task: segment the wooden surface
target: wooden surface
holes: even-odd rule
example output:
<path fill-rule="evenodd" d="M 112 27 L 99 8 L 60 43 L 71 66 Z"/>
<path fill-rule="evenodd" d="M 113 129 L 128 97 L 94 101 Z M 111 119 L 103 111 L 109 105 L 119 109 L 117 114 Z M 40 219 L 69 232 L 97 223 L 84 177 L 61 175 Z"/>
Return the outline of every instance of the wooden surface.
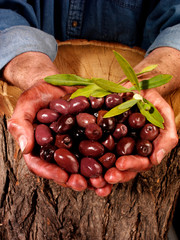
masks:
<path fill-rule="evenodd" d="M 163 161 L 159 166 L 154 167 L 150 170 L 143 173 L 139 173 L 135 179 L 127 183 L 115 185 L 110 195 L 105 198 L 101 198 L 95 195 L 93 191 L 87 190 L 83 192 L 76 192 L 70 189 L 62 188 L 53 182 L 37 177 L 29 172 L 20 151 L 7 130 L 7 119 L 11 114 L 20 91 L 13 95 L 14 91 L 8 94 L 8 86 L 1 82 L 2 87 L 1 98 L 6 104 L 2 109 L 0 121 L 0 172 L 1 176 L 0 181 L 0 239 L 12 240 L 57 240 L 61 239 L 76 240 L 141 240 L 166 239 L 169 226 L 171 222 L 180 186 L 180 146 L 178 145 Z M 85 77 L 103 77 L 115 81 L 122 77 L 122 73 L 113 55 L 112 50 L 114 49 L 118 51 L 131 62 L 132 66 L 138 63 L 144 56 L 144 52 L 136 49 L 131 49 L 121 45 L 97 42 L 77 41 L 69 41 L 59 45 L 59 54 L 54 62 L 59 66 L 61 73 L 74 73 Z M 177 109 L 177 117 L 179 113 Z"/>

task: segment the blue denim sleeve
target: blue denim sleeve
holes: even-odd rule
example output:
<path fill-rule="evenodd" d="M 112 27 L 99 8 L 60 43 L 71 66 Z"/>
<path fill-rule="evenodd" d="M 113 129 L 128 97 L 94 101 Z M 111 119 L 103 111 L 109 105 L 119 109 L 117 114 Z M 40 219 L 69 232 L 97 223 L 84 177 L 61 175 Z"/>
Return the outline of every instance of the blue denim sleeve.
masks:
<path fill-rule="evenodd" d="M 25 26 L 19 25 L 18 26 L 14 26 L 6 29 L 2 31 L 0 31 L 0 51 L 1 55 L 0 60 L 0 69 L 1 69 L 12 59 L 18 55 L 22 53 L 30 51 L 41 52 L 47 55 L 51 58 L 52 62 L 55 59 L 57 51 L 57 43 L 54 37 L 38 29 L 29 26 Z"/>
<path fill-rule="evenodd" d="M 153 50 L 159 47 L 167 46 L 170 47 L 180 50 L 180 1 L 178 0 L 160 0 L 159 4 L 156 7 L 152 12 L 147 19 L 144 32 L 144 38 L 146 43 L 145 50 L 147 47 L 147 54 L 148 54 Z"/>
<path fill-rule="evenodd" d="M 50 57 L 52 61 L 55 59 L 57 51 L 57 44 L 55 38 L 51 35 L 42 30 L 38 29 L 40 24 L 32 7 L 24 1 L 20 0 L 13 1 L 6 1 L 0 0 L 0 8 L 1 6 L 0 13 L 0 70 L 12 59 L 18 55 L 25 52 L 32 51 L 42 52 Z M 10 4 L 8 6 L 7 2 Z"/>

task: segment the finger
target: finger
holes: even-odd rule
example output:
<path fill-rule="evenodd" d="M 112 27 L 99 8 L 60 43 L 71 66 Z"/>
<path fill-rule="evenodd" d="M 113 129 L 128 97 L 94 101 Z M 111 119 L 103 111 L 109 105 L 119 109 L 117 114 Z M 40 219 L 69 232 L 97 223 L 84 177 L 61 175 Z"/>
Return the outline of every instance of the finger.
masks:
<path fill-rule="evenodd" d="M 121 182 L 119 183 L 127 182 L 134 178 L 137 174 L 137 172 L 123 171 L 118 170 L 117 168 L 113 167 L 114 168 L 110 168 L 106 173 L 104 177 L 106 181 L 110 184 L 115 184 Z"/>
<path fill-rule="evenodd" d="M 100 176 L 96 178 L 90 178 L 89 181 L 93 187 L 98 188 L 102 188 L 106 186 L 107 184 L 107 183 L 104 178 L 103 176 Z"/>
<path fill-rule="evenodd" d="M 69 177 L 67 173 L 58 166 L 55 164 L 49 163 L 41 159 L 30 154 L 25 154 L 23 155 L 26 163 L 30 171 L 34 173 L 34 174 L 44 178 L 54 180 L 55 182 L 62 183 L 62 184 L 67 182 L 68 178 Z"/>
<path fill-rule="evenodd" d="M 159 110 L 164 119 L 164 129 L 160 129 L 160 133 L 158 137 L 153 141 L 154 149 L 152 154 L 150 157 L 150 161 L 155 165 L 159 164 L 165 156 L 166 155 L 177 145 L 178 141 L 178 137 L 174 119 L 174 113 L 172 109 L 166 101 L 155 91 L 151 91 L 151 95 L 149 91 L 145 91 L 145 95 L 147 99 L 153 103 L 155 107 Z"/>
<path fill-rule="evenodd" d="M 151 162 L 150 161 L 147 157 L 143 157 L 138 155 L 131 155 L 127 156 L 122 156 L 117 159 L 116 164 L 117 169 L 121 171 L 126 171 L 139 172 L 147 170 L 151 168 L 152 166 Z"/>
<path fill-rule="evenodd" d="M 67 186 L 72 188 L 73 190 L 78 191 L 84 191 L 87 187 L 87 182 L 86 180 L 82 175 L 78 174 L 71 174 L 66 184 L 67 184 Z"/>
<path fill-rule="evenodd" d="M 98 196 L 102 197 L 106 197 L 107 196 L 111 193 L 112 189 L 112 185 L 111 184 L 107 184 L 105 187 L 99 188 L 95 190 L 95 192 Z"/>

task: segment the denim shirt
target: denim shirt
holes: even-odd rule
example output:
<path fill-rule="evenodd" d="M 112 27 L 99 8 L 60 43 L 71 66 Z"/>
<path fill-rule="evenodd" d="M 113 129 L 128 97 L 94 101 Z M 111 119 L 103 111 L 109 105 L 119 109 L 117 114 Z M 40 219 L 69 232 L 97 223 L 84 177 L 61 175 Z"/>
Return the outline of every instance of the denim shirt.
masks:
<path fill-rule="evenodd" d="M 180 0 L 42 0 L 0 0 L 0 70 L 14 57 L 24 52 L 31 51 L 38 51 L 46 54 L 54 61 L 57 51 L 56 39 L 63 41 L 76 38 L 80 39 L 97 40 L 112 42 L 118 42 L 127 45 L 131 47 L 136 46 L 140 47 L 146 50 L 147 54 L 155 48 L 163 46 L 169 46 L 180 50 Z"/>

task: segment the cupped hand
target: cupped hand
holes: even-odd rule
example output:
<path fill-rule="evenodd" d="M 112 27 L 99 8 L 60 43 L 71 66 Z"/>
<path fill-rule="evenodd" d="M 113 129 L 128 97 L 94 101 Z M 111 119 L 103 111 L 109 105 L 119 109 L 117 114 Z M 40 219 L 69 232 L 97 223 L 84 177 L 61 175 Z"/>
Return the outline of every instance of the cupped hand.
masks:
<path fill-rule="evenodd" d="M 143 97 L 150 101 L 160 112 L 164 119 L 164 129 L 160 129 L 160 133 L 156 139 L 153 142 L 154 147 L 153 152 L 149 158 L 136 155 L 122 156 L 118 158 L 116 162 L 116 166 L 108 170 L 105 175 L 105 179 L 108 183 L 113 184 L 120 182 L 126 182 L 132 179 L 136 176 L 138 172 L 141 172 L 150 169 L 154 165 L 158 165 L 167 154 L 175 147 L 178 142 L 178 137 L 174 119 L 174 114 L 172 109 L 166 101 L 161 96 L 155 89 L 149 89 L 142 92 Z"/>
<path fill-rule="evenodd" d="M 72 174 L 70 175 L 65 171 L 55 164 L 47 162 L 34 155 L 32 152 L 35 143 L 34 140 L 34 131 L 33 122 L 39 109 L 47 107 L 50 101 L 57 98 L 62 97 L 73 92 L 76 88 L 62 87 L 56 87 L 51 85 L 44 82 L 42 82 L 35 85 L 29 89 L 22 93 L 22 94 L 18 100 L 13 114 L 11 118 L 8 122 L 8 129 L 16 141 L 18 142 L 24 157 L 26 163 L 30 171 L 36 175 L 42 177 L 46 179 L 50 179 L 60 185 L 64 187 L 69 187 L 76 191 L 81 191 L 85 190 L 88 186 L 87 180 L 79 174 Z M 111 191 L 111 185 L 106 183 L 102 186 L 102 179 L 93 179 L 91 185 L 92 187 L 99 196 L 107 196 Z"/>

